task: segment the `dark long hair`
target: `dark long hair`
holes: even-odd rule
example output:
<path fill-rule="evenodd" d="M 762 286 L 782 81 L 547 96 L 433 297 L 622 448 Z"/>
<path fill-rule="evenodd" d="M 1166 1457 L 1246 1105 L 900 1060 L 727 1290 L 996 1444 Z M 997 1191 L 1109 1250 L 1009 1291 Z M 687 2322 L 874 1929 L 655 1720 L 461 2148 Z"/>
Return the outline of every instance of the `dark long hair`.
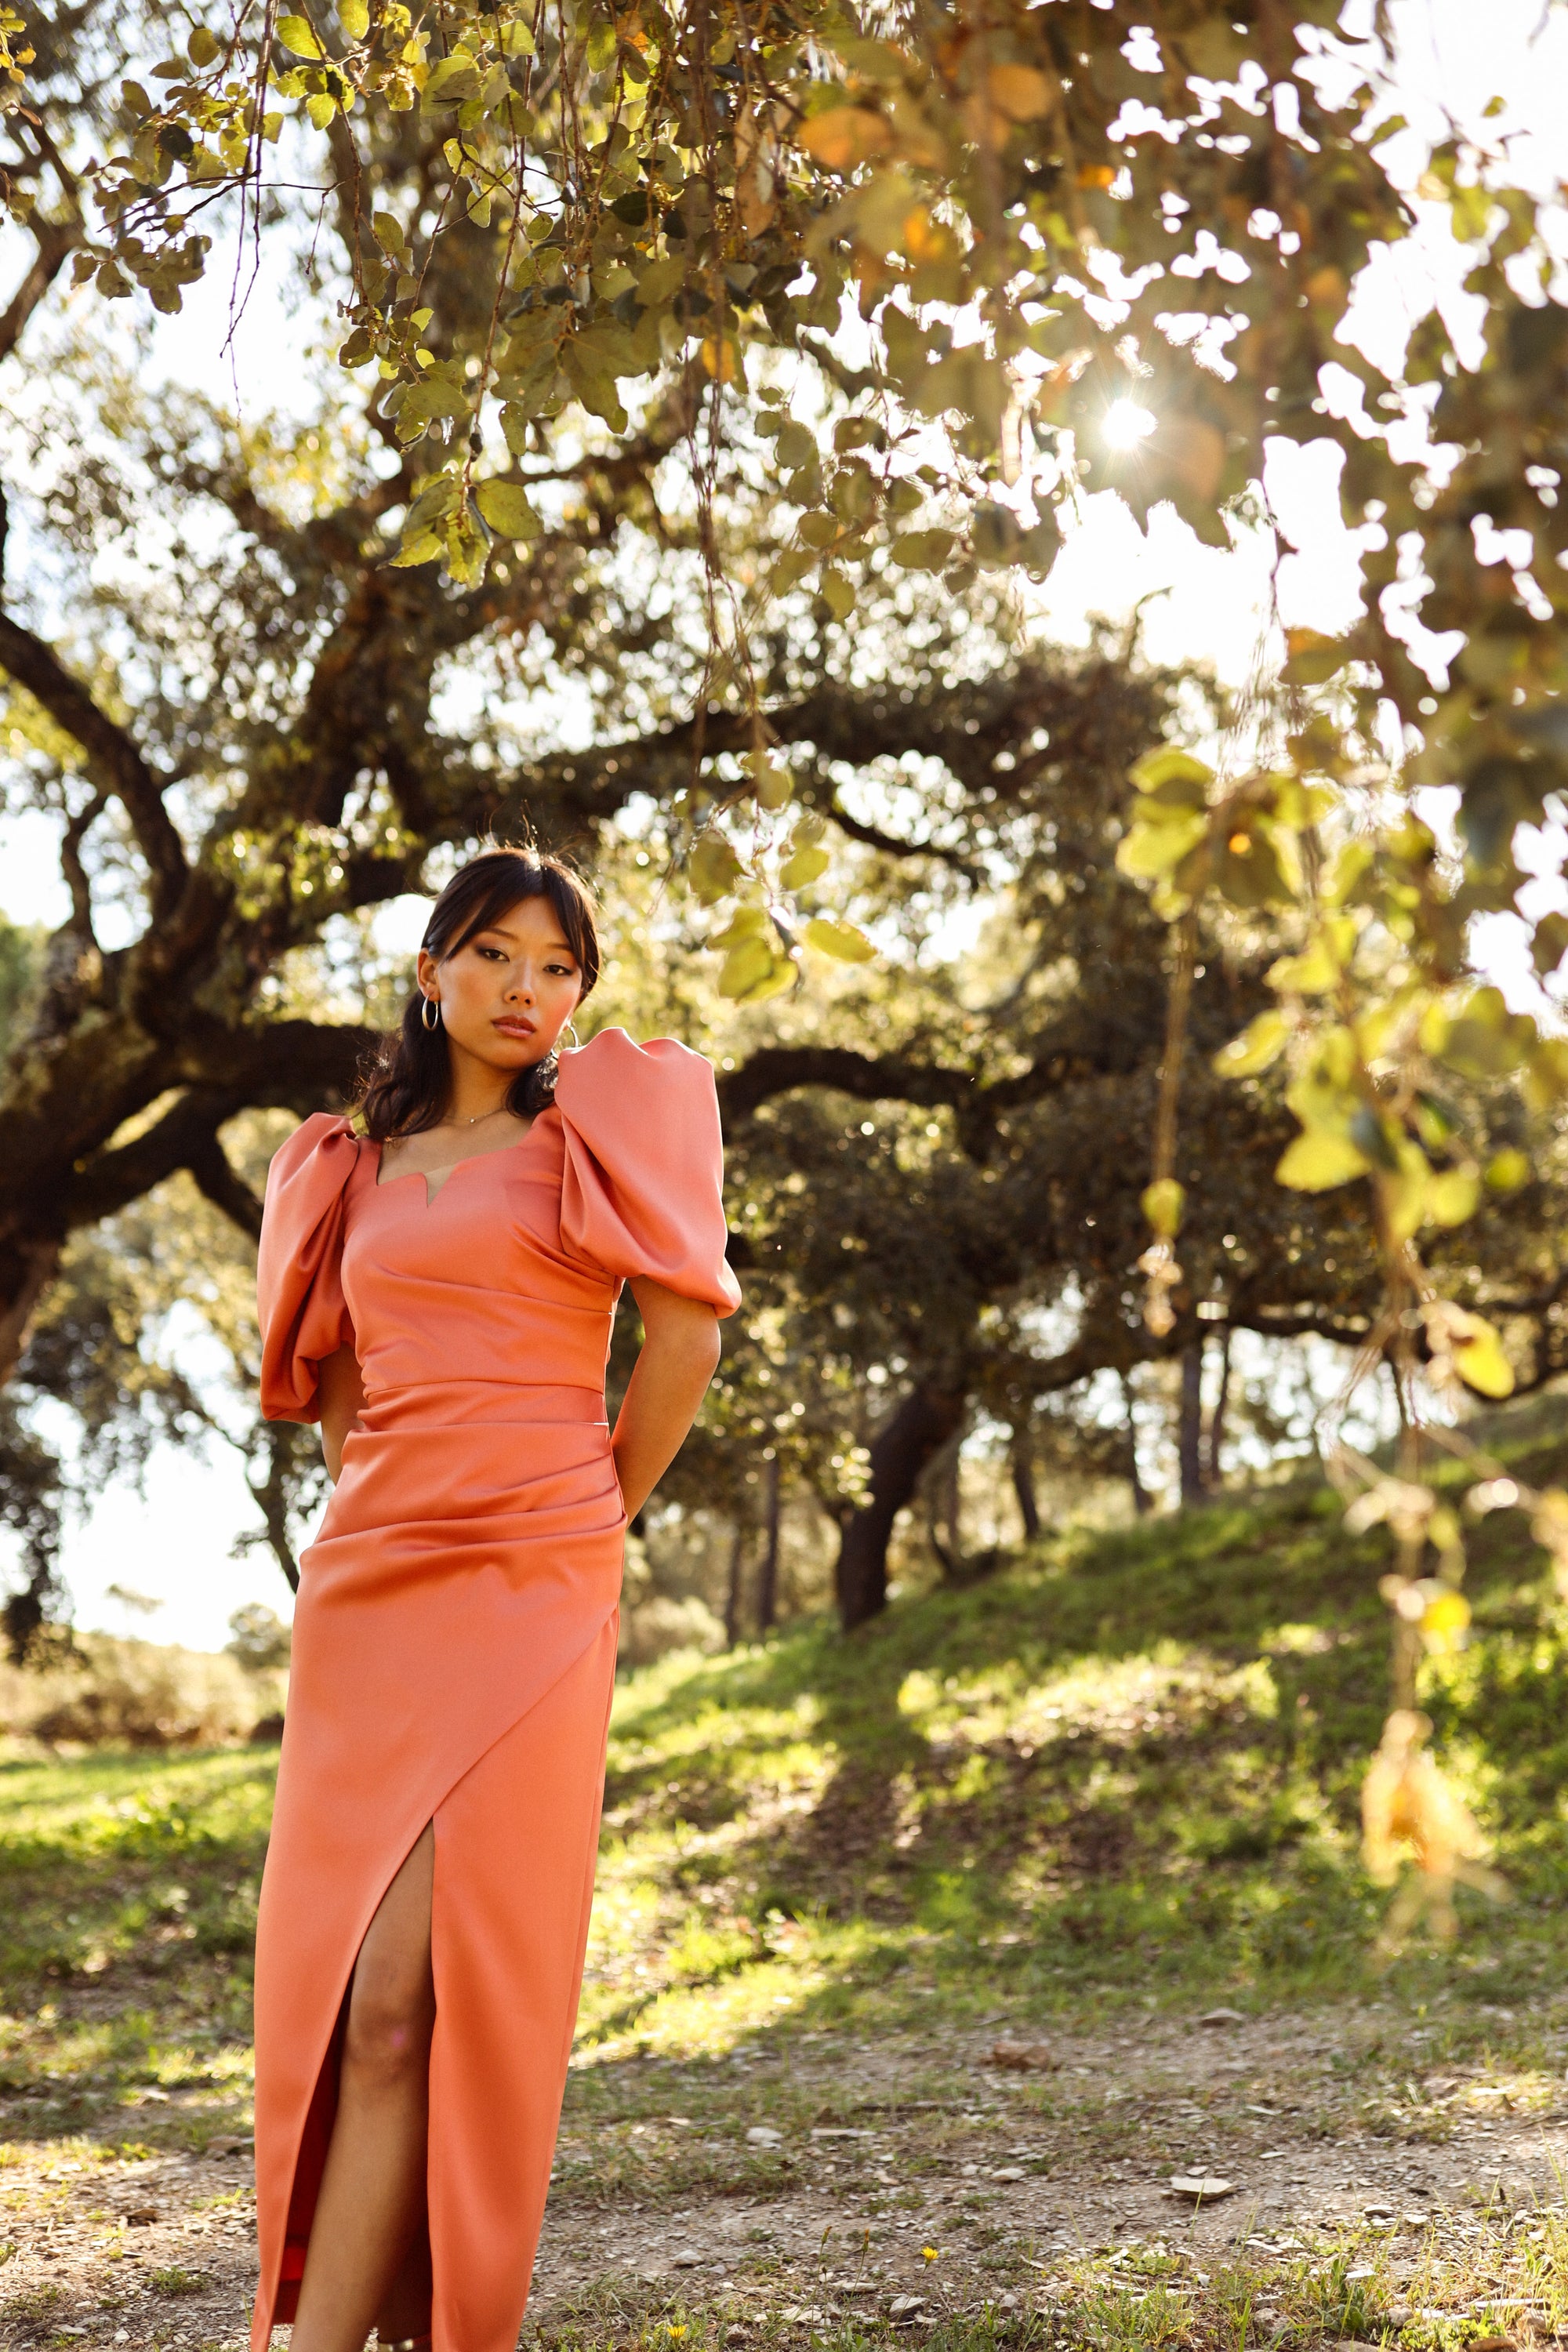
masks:
<path fill-rule="evenodd" d="M 600 973 L 600 956 L 593 900 L 584 883 L 562 859 L 535 848 L 488 845 L 461 867 L 437 897 L 426 928 L 421 947 L 441 962 L 514 906 L 531 898 L 548 901 L 583 975 L 583 999 L 592 991 Z M 397 1029 L 384 1036 L 364 1069 L 355 1111 L 370 1138 L 377 1142 L 422 1131 L 440 1121 L 451 1092 L 450 1054 L 444 1023 L 426 1029 L 423 1017 L 425 996 L 417 988 L 408 1001 Z M 506 1108 L 517 1117 L 531 1118 L 549 1106 L 559 1065 L 553 1052 L 542 1061 L 519 1071 L 506 1096 Z"/>

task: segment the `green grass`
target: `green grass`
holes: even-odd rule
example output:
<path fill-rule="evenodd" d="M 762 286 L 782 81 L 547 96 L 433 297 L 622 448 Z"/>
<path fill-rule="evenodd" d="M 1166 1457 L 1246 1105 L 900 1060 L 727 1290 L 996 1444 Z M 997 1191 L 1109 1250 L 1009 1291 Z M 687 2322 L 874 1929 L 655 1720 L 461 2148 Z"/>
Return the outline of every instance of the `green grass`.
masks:
<path fill-rule="evenodd" d="M 603 1859 L 580 2037 L 590 2058 L 700 2055 L 803 2031 L 921 2024 L 926 2002 L 958 2019 L 997 2006 L 1047 2019 L 1094 1990 L 1100 2001 L 1269 2003 L 1369 1987 L 1373 1939 L 1388 1901 L 1359 1867 L 1355 1798 L 1386 1702 L 1386 1614 L 1375 1592 L 1383 1539 L 1345 1538 L 1333 1497 L 1310 1484 L 1118 1534 L 1072 1534 L 984 1586 L 902 1604 L 851 1641 L 817 1623 L 720 1659 L 670 1658 L 622 1684 L 612 1729 Z M 269 1752 L 229 1751 L 0 1765 L 0 2090 L 26 2095 L 34 2133 L 110 2135 L 156 2147 L 244 2126 L 249 1950 L 275 1764 Z M 1470 1587 L 1477 1620 L 1468 1650 L 1423 1670 L 1440 1753 L 1491 1832 L 1513 1895 L 1505 1910 L 1461 1896 L 1465 1932 L 1455 1954 L 1413 1948 L 1396 1972 L 1414 2000 L 1443 1986 L 1494 2006 L 1526 2002 L 1563 1982 L 1568 1738 L 1563 1612 L 1518 1515 L 1497 1515 L 1476 1530 Z M 1531 1479 L 1561 1475 L 1564 1450 L 1539 1409 L 1502 1447 Z"/>
<path fill-rule="evenodd" d="M 208 1755 L 94 1755 L 60 1763 L 10 1762 L 0 1769 L 0 2093 L 25 2099 L 27 2137 L 68 2137 L 121 2153 L 194 2141 L 241 2123 L 248 2108 L 250 1949 L 276 1762 L 269 1755 L 229 1751 Z"/>
<path fill-rule="evenodd" d="M 1358 1785 L 1387 1706 L 1387 1615 L 1375 1587 L 1387 1556 L 1379 1538 L 1347 1539 L 1332 1496 L 1309 1486 L 1117 1535 L 1079 1535 L 1044 1547 L 1023 1567 L 984 1586 L 899 1607 L 850 1642 L 820 1626 L 712 1662 L 667 1661 L 626 1685 L 614 1716 L 601 1889 L 582 2031 L 598 2052 L 718 2050 L 758 2032 L 921 2021 L 921 2004 L 940 1995 L 943 2017 L 1005 2004 L 1046 2018 L 1082 1999 L 1184 2001 L 1212 1993 L 1246 2006 L 1366 1989 L 1374 1979 L 1371 1947 L 1389 1898 L 1366 1882 L 1359 1860 Z M 1491 1833 L 1513 1896 L 1505 1910 L 1461 1895 L 1466 1933 L 1452 1957 L 1415 1948 L 1397 1968 L 1414 1997 L 1444 1984 L 1494 2005 L 1529 2000 L 1565 1976 L 1559 1919 L 1568 1888 L 1561 1822 L 1568 1786 L 1564 1613 L 1519 1516 L 1499 1515 L 1476 1529 L 1470 1585 L 1477 1622 L 1467 1652 L 1425 1667 L 1422 1693 L 1445 1764 Z M 1561 1475 L 1562 1449 L 1529 1441 L 1535 1415 L 1510 1450 L 1521 1475 Z"/>
<path fill-rule="evenodd" d="M 1387 1704 L 1384 1538 L 1347 1539 L 1335 1501 L 1310 1483 L 1117 1534 L 1068 1534 L 984 1585 L 900 1604 L 851 1642 L 816 1623 L 719 1659 L 670 1658 L 621 1685 L 612 1727 L 600 1890 L 553 2195 L 569 2217 L 792 2187 L 811 2127 L 839 2124 L 898 2136 L 900 2178 L 883 2209 L 1029 2128 L 1108 2181 L 1180 2159 L 1184 2124 L 1133 2097 L 1118 2106 L 1064 2074 L 1014 2083 L 1005 2105 L 973 2106 L 950 2038 L 992 2017 L 1016 2028 L 1225 2002 L 1248 2011 L 1377 2000 L 1376 2021 L 1292 2130 L 1439 2141 L 1485 2096 L 1544 2115 L 1559 2098 L 1568 1883 L 1568 1619 L 1519 1517 L 1498 1514 L 1473 1531 L 1470 1646 L 1423 1670 L 1439 1755 L 1487 1827 L 1512 1893 L 1505 1908 L 1461 1895 L 1462 1938 L 1451 1952 L 1418 1942 L 1381 1973 L 1372 1946 L 1390 1898 L 1360 1868 L 1356 1793 Z M 87 2168 L 247 2128 L 249 1948 L 275 1759 L 262 1751 L 0 1764 L 0 2075 L 16 2161 L 26 2146 Z M 1243 2248 L 1206 2271 L 1177 2242 L 1037 2259 L 1001 2229 L 960 2299 L 933 2263 L 925 2307 L 906 2331 L 949 2352 L 1029 2345 L 1064 2332 L 1085 2346 L 1223 2347 L 1386 2338 L 1397 2326 L 1451 2352 L 1530 2304 L 1540 2326 L 1568 2325 L 1568 2234 L 1557 2209 L 1451 2224 L 1444 2240 L 1369 2230 Z M 887 2317 L 849 2292 L 838 2247 L 814 2286 L 763 2232 L 736 2255 L 752 2301 L 692 2302 L 605 2277 L 552 2332 L 563 2352 L 624 2343 L 652 2352 L 725 2352 L 816 2338 L 838 2352 L 886 2336 Z M 1565 1475 L 1558 1407 L 1505 1415 L 1492 1441 L 1519 1475 L 1539 1485 Z M 855 2034 L 904 2054 L 885 2098 L 824 2056 Z M 1245 2083 L 1205 2093 L 1208 2122 L 1268 2144 Z M 852 2142 L 837 2150 L 840 2179 L 870 2195 L 872 2157 Z M 1475 2061 L 1488 2078 L 1444 2092 L 1431 2070 Z M 763 2120 L 784 2134 L 776 2147 L 749 2145 L 745 2126 Z M 45 2308 L 1 2315 L 47 2333 Z"/>

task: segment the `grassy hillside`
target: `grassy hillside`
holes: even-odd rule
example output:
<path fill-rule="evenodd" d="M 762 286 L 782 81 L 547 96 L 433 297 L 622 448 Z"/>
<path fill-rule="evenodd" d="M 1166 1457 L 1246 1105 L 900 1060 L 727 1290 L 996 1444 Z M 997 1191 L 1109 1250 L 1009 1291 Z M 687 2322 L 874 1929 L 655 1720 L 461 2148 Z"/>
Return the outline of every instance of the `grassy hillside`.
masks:
<path fill-rule="evenodd" d="M 1375 1593 L 1381 1539 L 1346 1540 L 1333 1498 L 1308 1485 L 1261 1500 L 1044 1546 L 1018 1570 L 973 1590 L 904 1604 L 850 1643 L 818 1625 L 717 1660 L 668 1659 L 624 1685 L 614 1717 L 602 1877 L 582 2022 L 585 2050 L 604 2059 L 640 2050 L 690 2053 L 865 2016 L 914 2023 L 935 1993 L 956 2017 L 995 2005 L 1047 2016 L 1084 1994 L 1152 2004 L 1207 1991 L 1249 2003 L 1364 1985 L 1384 1896 L 1366 1885 L 1356 1857 L 1355 1790 L 1385 1706 L 1387 1621 Z M 231 1750 L 0 1765 L 0 2084 L 11 2126 L 165 2146 L 235 2126 L 247 2096 L 248 1952 L 274 1759 Z M 1564 1969 L 1556 1916 L 1568 1885 L 1561 1819 L 1568 1781 L 1563 1616 L 1521 1524 L 1502 1515 L 1476 1532 L 1474 1639 L 1464 1655 L 1424 1670 L 1441 1751 L 1490 1831 L 1514 1896 L 1504 1912 L 1474 1899 L 1455 1956 L 1414 1951 L 1398 1968 L 1414 1998 L 1437 1979 L 1497 2003 L 1554 1988 Z M 1507 1422 L 1500 1449 L 1532 1480 L 1562 1474 L 1555 1416 L 1539 1409 Z"/>
<path fill-rule="evenodd" d="M 1095 1988 L 1142 2000 L 1206 1989 L 1268 2000 L 1366 1981 L 1369 1944 L 1387 1902 L 1359 1868 L 1356 1796 L 1387 1705 L 1387 1614 L 1375 1591 L 1387 1538 L 1347 1539 L 1335 1497 L 1309 1483 L 1270 1498 L 1045 1545 L 1018 1570 L 975 1589 L 901 1606 L 850 1643 L 825 1626 L 712 1662 L 668 1661 L 628 1684 L 615 1713 L 599 1929 L 584 2030 L 611 2046 L 690 2047 L 781 2018 L 835 2022 L 871 2001 L 882 2017 L 931 1996 L 1049 2011 Z M 1443 1759 L 1492 1835 L 1514 1895 L 1505 1911 L 1461 1897 L 1466 1934 L 1452 1960 L 1415 1950 L 1399 1968 L 1414 1987 L 1437 1971 L 1494 2001 L 1529 1994 L 1563 1972 L 1555 1915 L 1568 1885 L 1561 1818 L 1568 1780 L 1563 1611 L 1519 1515 L 1500 1515 L 1475 1530 L 1470 1586 L 1477 1621 L 1468 1651 L 1424 1668 L 1422 1693 Z M 1563 1475 L 1563 1450 L 1554 1405 L 1504 1420 L 1498 1451 L 1531 1481 Z"/>

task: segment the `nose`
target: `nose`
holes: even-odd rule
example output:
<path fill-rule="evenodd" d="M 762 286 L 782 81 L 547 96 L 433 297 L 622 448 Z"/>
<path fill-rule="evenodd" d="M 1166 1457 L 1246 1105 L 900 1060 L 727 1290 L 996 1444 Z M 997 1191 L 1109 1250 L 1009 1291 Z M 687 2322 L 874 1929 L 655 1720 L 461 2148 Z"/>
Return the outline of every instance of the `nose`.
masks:
<path fill-rule="evenodd" d="M 530 1004 L 533 1000 L 534 992 L 531 975 L 526 968 L 511 967 L 504 993 L 508 1001 Z"/>

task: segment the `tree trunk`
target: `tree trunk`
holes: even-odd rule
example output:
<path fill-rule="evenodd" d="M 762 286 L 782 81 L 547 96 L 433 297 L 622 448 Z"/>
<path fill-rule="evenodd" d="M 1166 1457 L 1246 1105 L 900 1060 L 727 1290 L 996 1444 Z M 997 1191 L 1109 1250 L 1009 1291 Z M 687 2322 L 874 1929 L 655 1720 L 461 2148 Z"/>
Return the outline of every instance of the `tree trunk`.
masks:
<path fill-rule="evenodd" d="M 1212 1494 L 1219 1492 L 1222 1482 L 1221 1456 L 1225 1437 L 1231 1373 L 1232 1330 L 1227 1324 L 1222 1336 L 1220 1384 L 1215 1407 L 1210 1419 L 1205 1453 L 1205 1475 L 1207 1490 Z"/>
<path fill-rule="evenodd" d="M 733 1650 L 739 1640 L 743 1564 L 746 1529 L 744 1520 L 737 1516 L 729 1567 L 725 1609 L 723 1620 L 727 1647 Z"/>
<path fill-rule="evenodd" d="M 1119 1376 L 1124 1402 L 1127 1455 L 1127 1472 L 1135 1514 L 1138 1519 L 1147 1516 L 1153 1508 L 1153 1498 L 1142 1480 L 1137 1454 L 1137 1433 L 1133 1409 L 1133 1394 L 1127 1374 L 1123 1371 Z"/>
<path fill-rule="evenodd" d="M 779 1459 L 775 1450 L 766 1464 L 766 1495 L 763 1550 L 759 1573 L 757 1598 L 757 1627 L 760 1634 L 766 1636 L 776 1622 L 781 1510 L 781 1486 Z"/>
<path fill-rule="evenodd" d="M 848 1632 L 881 1612 L 887 1601 L 887 1548 L 897 1514 L 909 1503 L 926 1463 L 956 1432 L 965 1409 L 966 1395 L 922 1384 L 912 1390 L 880 1429 L 870 1445 L 871 1499 L 846 1518 L 835 1575 L 836 1596 L 843 1628 Z"/>
<path fill-rule="evenodd" d="M 26 1349 L 33 1317 L 58 1268 L 61 1245 L 59 1235 L 16 1234 L 0 1246 L 0 1386 L 9 1382 Z"/>
<path fill-rule="evenodd" d="M 1040 1539 L 1042 1526 L 1033 1476 L 1032 1451 L 1026 1433 L 1015 1429 L 1010 1458 L 1011 1477 L 1021 1516 L 1026 1544 L 1033 1544 Z"/>
<path fill-rule="evenodd" d="M 298 1562 L 289 1538 L 290 1473 L 294 1450 L 300 1433 L 293 1423 L 267 1423 L 263 1433 L 265 1475 L 258 1479 L 247 1472 L 247 1485 L 263 1521 L 267 1541 L 292 1592 L 298 1594 L 300 1580 Z"/>
<path fill-rule="evenodd" d="M 1202 1392 L 1203 1347 L 1200 1339 L 1183 1349 L 1180 1359 L 1181 1379 L 1178 1448 L 1181 1502 L 1185 1508 L 1204 1500 Z"/>
<path fill-rule="evenodd" d="M 955 1583 L 963 1582 L 964 1559 L 962 1537 L 962 1511 L 960 1480 L 960 1444 L 956 1434 L 945 1452 L 945 1458 L 932 1472 L 926 1485 L 928 1539 L 945 1580 Z"/>

